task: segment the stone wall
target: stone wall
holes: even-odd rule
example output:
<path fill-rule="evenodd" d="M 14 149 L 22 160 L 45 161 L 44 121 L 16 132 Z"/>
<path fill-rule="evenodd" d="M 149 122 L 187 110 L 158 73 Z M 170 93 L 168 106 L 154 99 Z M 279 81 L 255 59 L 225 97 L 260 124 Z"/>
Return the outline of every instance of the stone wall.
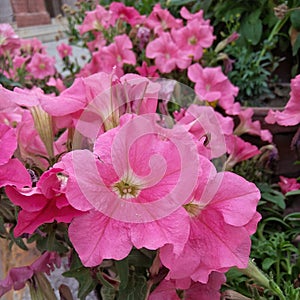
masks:
<path fill-rule="evenodd" d="M 13 21 L 13 12 L 12 7 L 10 1 L 11 0 L 1 0 L 0 3 L 0 23 L 12 23 Z"/>

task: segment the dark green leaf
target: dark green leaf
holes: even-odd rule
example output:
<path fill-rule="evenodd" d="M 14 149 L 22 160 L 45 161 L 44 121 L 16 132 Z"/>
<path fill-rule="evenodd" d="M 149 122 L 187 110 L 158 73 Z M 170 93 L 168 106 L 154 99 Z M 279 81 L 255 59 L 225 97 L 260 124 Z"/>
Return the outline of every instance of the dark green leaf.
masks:
<path fill-rule="evenodd" d="M 286 221 L 300 221 L 300 212 L 294 212 L 296 213 L 291 213 L 285 216 L 283 220 Z"/>
<path fill-rule="evenodd" d="M 18 237 L 15 237 L 13 233 L 13 228 L 11 228 L 10 232 L 10 236 L 11 238 L 17 245 L 18 246 L 23 250 L 27 251 L 28 249 L 24 242 L 22 238 Z"/>
<path fill-rule="evenodd" d="M 261 11 L 257 10 L 241 20 L 241 22 L 240 33 L 246 38 L 249 43 L 253 45 L 257 45 L 261 39 L 263 26 L 261 21 L 259 18 L 260 12 Z"/>
<path fill-rule="evenodd" d="M 114 300 L 116 296 L 116 290 L 113 288 L 108 287 L 106 286 L 102 286 L 101 289 L 100 294 L 101 292 L 101 296 L 103 300 Z"/>
<path fill-rule="evenodd" d="M 145 298 L 147 291 L 147 287 L 146 278 L 143 276 L 134 273 L 130 275 L 128 283 L 126 289 L 120 290 L 119 293 L 118 300 L 132 300 L 141 299 L 141 300 L 145 299 Z"/>
<path fill-rule="evenodd" d="M 264 259 L 262 263 L 262 269 L 266 271 L 277 261 L 271 258 L 268 257 Z"/>
<path fill-rule="evenodd" d="M 300 31 L 300 10 L 299 9 L 292 11 L 292 12 L 290 16 L 291 23 L 294 28 L 298 31 Z"/>
<path fill-rule="evenodd" d="M 119 261 L 115 261 L 115 264 L 120 281 L 120 285 L 119 288 L 122 289 L 126 288 L 127 284 L 128 284 L 129 268 L 128 261 L 128 257 L 124 259 Z"/>
<path fill-rule="evenodd" d="M 79 284 L 78 293 L 78 297 L 82 300 L 84 300 L 87 295 L 94 290 L 97 284 L 96 280 L 91 276 L 91 273 L 89 269 L 84 267 L 80 267 L 82 268 L 73 269 L 63 273 L 63 276 L 75 278 L 78 282 Z"/>
<path fill-rule="evenodd" d="M 189 4 L 191 4 L 195 2 L 195 0 L 172 0 L 167 2 L 168 7 L 177 6 L 183 6 Z"/>
<path fill-rule="evenodd" d="M 291 196 L 300 195 L 300 190 L 293 190 L 295 191 L 290 191 L 285 194 L 285 196 L 288 196 L 286 197 Z"/>

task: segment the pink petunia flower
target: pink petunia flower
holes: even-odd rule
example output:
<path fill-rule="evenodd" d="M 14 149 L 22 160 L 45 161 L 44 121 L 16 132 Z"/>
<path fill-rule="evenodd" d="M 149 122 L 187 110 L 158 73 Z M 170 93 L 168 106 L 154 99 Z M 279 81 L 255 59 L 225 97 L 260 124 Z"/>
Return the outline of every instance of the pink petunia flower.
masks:
<path fill-rule="evenodd" d="M 131 41 L 127 35 L 123 34 L 115 37 L 114 40 L 115 42 L 110 44 L 110 45 L 102 48 L 101 50 L 103 71 L 108 73 L 112 72 L 113 68 L 116 66 L 120 68 L 125 64 L 136 65 L 136 58 L 135 54 L 132 50 L 133 45 Z"/>
<path fill-rule="evenodd" d="M 169 32 L 164 32 L 157 38 L 149 43 L 146 48 L 146 56 L 149 58 L 155 59 L 155 64 L 161 73 L 168 73 L 172 71 L 177 67 L 180 69 L 186 69 L 190 65 L 191 61 L 186 52 L 181 50 L 180 49 L 173 40 Z"/>
<path fill-rule="evenodd" d="M 72 47 L 70 45 L 63 43 L 62 43 L 56 47 L 57 51 L 58 51 L 59 55 L 63 60 L 65 57 L 72 56 Z"/>
<path fill-rule="evenodd" d="M 196 179 L 197 169 L 197 153 L 193 141 L 183 128 L 179 128 L 171 130 L 163 128 L 156 124 L 156 117 L 124 115 L 119 127 L 110 130 L 98 137 L 95 144 L 94 153 L 87 150 L 78 150 L 64 156 L 62 162 L 69 178 L 66 193 L 68 200 L 72 206 L 88 213 L 74 219 L 69 228 L 69 236 L 84 265 L 93 266 L 100 264 L 103 259 L 110 258 L 119 260 L 127 256 L 133 246 L 139 249 L 143 247 L 154 250 L 166 244 L 173 244 L 175 253 L 179 253 L 186 242 L 189 230 L 188 218 L 180 204 L 189 197 Z M 113 240 L 111 236 L 119 236 Z"/>
<path fill-rule="evenodd" d="M 190 286 L 186 289 L 180 288 L 176 285 L 176 280 L 163 280 L 154 290 L 149 296 L 149 300 L 165 299 L 176 300 L 196 300 L 194 299 L 201 300 L 219 300 L 221 295 L 220 292 L 221 285 L 226 282 L 226 277 L 222 273 L 212 272 L 209 277 L 208 283 L 204 284 L 197 282 L 192 282 Z"/>
<path fill-rule="evenodd" d="M 24 288 L 27 281 L 31 279 L 35 275 L 39 273 L 45 273 L 49 275 L 53 270 L 54 272 L 55 266 L 60 268 L 61 260 L 59 256 L 56 252 L 46 252 L 43 254 L 29 266 L 17 267 L 11 269 L 8 274 L 6 278 L 0 281 L 0 297 L 1 297 L 12 289 L 17 290 Z"/>
<path fill-rule="evenodd" d="M 15 129 L 9 127 L 9 126 L 0 123 L 0 145 L 1 149 L 0 158 L 0 187 L 11 185 L 21 188 L 25 186 L 30 186 L 31 182 L 30 175 L 22 164 L 18 159 L 12 157 L 17 147 L 17 142 L 16 133 Z"/>
<path fill-rule="evenodd" d="M 55 66 L 55 58 L 53 57 L 49 57 L 48 55 L 37 53 L 35 53 L 27 66 L 27 71 L 31 73 L 35 78 L 40 79 L 44 79 L 45 77 L 54 75 L 55 71 L 56 71 Z"/>
<path fill-rule="evenodd" d="M 260 154 L 260 150 L 254 145 L 250 144 L 250 143 L 245 141 L 241 138 L 235 135 L 229 135 L 231 136 L 226 136 L 226 140 L 227 150 L 229 156 L 225 164 L 225 169 L 226 169 L 230 170 L 233 166 L 239 162 L 249 159 L 255 156 L 256 155 Z"/>
<path fill-rule="evenodd" d="M 199 153 L 209 158 L 214 158 L 219 157 L 226 152 L 226 145 L 224 135 L 232 134 L 234 125 L 233 120 L 229 117 L 224 117 L 213 109 L 212 107 L 206 106 L 200 106 L 191 104 L 188 108 L 184 113 L 182 111 L 183 116 L 179 119 L 179 117 L 177 114 L 177 124 L 186 124 L 187 129 L 199 142 Z"/>
<path fill-rule="evenodd" d="M 271 132 L 268 130 L 263 130 L 261 129 L 261 125 L 259 121 L 252 121 L 252 117 L 254 113 L 254 111 L 252 108 L 248 108 L 243 110 L 239 113 L 240 124 L 235 128 L 234 134 L 239 136 L 245 133 L 249 133 L 248 134 L 260 136 L 263 141 L 267 141 L 271 143 L 273 138 Z"/>
<path fill-rule="evenodd" d="M 112 2 L 109 7 L 110 11 L 114 12 L 114 18 L 122 20 L 133 26 L 140 24 L 144 21 L 145 17 L 140 15 L 140 13 L 133 7 L 129 6 L 125 6 L 125 4 L 121 2 Z"/>
<path fill-rule="evenodd" d="M 290 191 L 299 190 L 300 188 L 300 184 L 297 180 L 296 178 L 288 178 L 283 176 L 279 176 L 280 180 L 278 183 L 279 187 L 280 187 L 283 194 L 285 194 Z"/>
<path fill-rule="evenodd" d="M 180 11 L 180 15 L 189 22 L 196 20 L 198 22 L 199 26 L 204 25 L 209 25 L 210 21 L 209 20 L 205 20 L 203 16 L 204 12 L 203 10 L 199 10 L 198 12 L 193 14 L 188 11 L 186 7 L 183 6 Z"/>
<path fill-rule="evenodd" d="M 5 53 L 4 52 L 8 51 L 11 53 L 12 53 L 17 49 L 19 48 L 20 44 L 20 39 L 13 29 L 10 24 L 4 23 L 2 24 L 0 24 L 0 55 L 2 55 Z"/>
<path fill-rule="evenodd" d="M 64 91 L 66 88 L 66 87 L 63 82 L 62 79 L 58 78 L 51 77 L 46 84 L 49 86 L 53 86 L 54 87 L 60 92 Z"/>
<path fill-rule="evenodd" d="M 158 68 L 156 67 L 158 66 L 148 66 L 146 62 L 144 60 L 141 67 L 136 67 L 136 71 L 142 76 L 150 78 L 155 78 L 159 77 L 159 74 L 156 72 Z"/>
<path fill-rule="evenodd" d="M 187 53 L 187 55 L 195 60 L 199 60 L 202 56 L 203 52 L 203 48 L 207 48 L 211 46 L 215 38 L 213 34 L 213 27 L 208 25 L 199 25 L 199 21 L 195 20 L 190 22 L 185 26 L 177 30 L 172 30 L 172 36 L 176 44 L 179 48 Z"/>
<path fill-rule="evenodd" d="M 160 4 L 159 3 L 154 6 L 152 11 L 151 13 L 146 20 L 145 25 L 151 29 L 153 29 L 154 33 L 160 35 L 165 31 L 172 28 L 176 29 L 182 27 L 182 21 L 181 19 L 177 19 L 166 9 L 162 9 Z"/>
<path fill-rule="evenodd" d="M 78 25 L 79 32 L 82 36 L 85 32 L 97 30 L 95 31 L 100 31 L 104 28 L 106 29 L 110 27 L 110 26 L 114 26 L 116 19 L 112 11 L 108 10 L 106 10 L 103 6 L 99 5 L 97 5 L 94 11 L 87 11 L 84 19 L 82 25 Z"/>
<path fill-rule="evenodd" d="M 30 39 L 21 39 L 21 44 L 20 49 L 23 53 L 28 55 L 31 56 L 35 54 L 36 53 L 46 54 L 46 50 L 45 47 L 41 41 L 37 38 L 34 38 Z"/>
<path fill-rule="evenodd" d="M 223 172 L 217 173 L 214 167 L 210 161 L 203 159 L 201 161 L 201 173 L 198 179 L 198 184 L 191 198 L 184 206 L 190 218 L 190 234 L 183 250 L 179 255 L 175 255 L 171 245 L 166 245 L 160 249 L 160 259 L 163 265 L 170 270 L 166 278 L 177 280 L 188 277 L 196 282 L 207 283 L 209 279 L 209 275 L 214 271 L 223 273 L 235 266 L 239 268 L 246 268 L 248 264 L 251 245 L 250 235 L 256 231 L 257 224 L 260 219 L 260 215 L 256 211 L 256 207 L 260 197 L 260 192 L 254 184 L 235 174 L 230 172 Z M 241 211 L 241 204 L 243 208 Z"/>
<path fill-rule="evenodd" d="M 300 100 L 299 102 L 300 96 L 300 75 L 298 75 L 293 79 L 291 81 L 291 87 L 290 98 L 283 111 L 277 111 L 269 110 L 268 114 L 265 119 L 266 123 L 273 124 L 277 123 L 280 125 L 287 126 L 291 126 L 296 125 L 300 123 Z"/>
<path fill-rule="evenodd" d="M 232 109 L 234 102 L 234 98 L 238 93 L 238 88 L 231 84 L 227 77 L 222 73 L 221 67 L 217 67 L 211 68 L 209 67 L 203 68 L 199 63 L 191 65 L 188 69 L 188 76 L 191 81 L 195 82 L 195 93 L 199 96 L 200 100 L 205 101 L 211 102 L 218 101 L 218 104 L 226 111 Z"/>
<path fill-rule="evenodd" d="M 21 207 L 21 210 L 18 214 L 18 219 L 16 227 L 14 229 L 15 236 L 19 236 L 25 233 L 31 234 L 41 225 L 47 223 L 51 223 L 55 220 L 58 222 L 70 223 L 73 218 L 82 214 L 82 212 L 77 210 L 70 206 L 65 196 L 66 178 L 62 177 L 58 174 L 63 169 L 57 168 L 55 166 L 49 170 L 44 172 L 37 183 L 36 187 L 24 189 L 18 189 L 11 187 L 6 187 L 6 193 L 10 200 L 16 205 Z"/>

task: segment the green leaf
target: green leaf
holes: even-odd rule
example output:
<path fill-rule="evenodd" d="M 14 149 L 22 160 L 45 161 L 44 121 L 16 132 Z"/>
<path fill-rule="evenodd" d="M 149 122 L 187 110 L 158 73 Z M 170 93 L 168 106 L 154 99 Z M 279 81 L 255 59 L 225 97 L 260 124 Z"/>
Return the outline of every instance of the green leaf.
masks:
<path fill-rule="evenodd" d="M 79 284 L 78 293 L 78 297 L 82 300 L 84 300 L 86 296 L 92 292 L 95 288 L 97 284 L 97 282 L 92 278 L 91 273 L 89 269 L 84 267 L 82 267 L 77 269 L 68 271 L 63 273 L 63 276 L 75 278 L 77 280 Z"/>
<path fill-rule="evenodd" d="M 283 194 L 277 191 L 273 190 L 270 192 L 263 192 L 261 195 L 262 199 L 267 200 L 272 203 L 276 204 L 279 208 L 284 209 L 285 209 L 286 205 L 285 200 L 285 198 Z"/>
<path fill-rule="evenodd" d="M 79 285 L 78 290 L 78 297 L 80 300 L 84 300 L 88 294 L 90 294 L 95 288 L 97 284 L 97 280 L 92 277 L 91 271 L 90 269 L 83 266 L 80 260 L 76 254 L 74 252 L 74 256 L 73 256 L 70 270 L 63 273 L 62 275 L 66 277 L 69 277 L 74 278 L 78 281 Z"/>
<path fill-rule="evenodd" d="M 102 286 L 101 289 L 100 294 L 101 292 L 101 296 L 103 300 L 114 300 L 116 296 L 116 290 L 113 288 L 108 287 L 106 286 Z"/>
<path fill-rule="evenodd" d="M 253 45 L 257 45 L 261 39 L 263 26 L 261 21 L 259 18 L 260 14 L 260 10 L 257 10 L 247 16 L 248 17 L 245 16 L 241 21 L 240 33 L 244 36 L 249 43 Z"/>
<path fill-rule="evenodd" d="M 262 269 L 265 271 L 267 271 L 276 261 L 273 259 L 268 257 L 264 259 L 262 263 Z"/>
<path fill-rule="evenodd" d="M 147 291 L 147 284 L 146 279 L 144 276 L 133 273 L 129 278 L 128 284 L 126 288 L 127 289 L 120 290 L 119 293 L 118 300 L 128 300 L 145 299 L 145 298 Z"/>
<path fill-rule="evenodd" d="M 156 253 L 155 251 L 149 251 L 148 253 L 144 252 L 143 253 L 144 249 L 137 250 L 134 247 L 128 256 L 128 263 L 129 265 L 133 265 L 137 267 L 149 268 L 151 266 Z"/>
<path fill-rule="evenodd" d="M 292 12 L 290 16 L 290 20 L 293 27 L 298 31 L 300 31 L 300 10 L 298 9 L 297 9 L 293 11 Z"/>
<path fill-rule="evenodd" d="M 292 190 L 294 191 L 290 191 L 285 194 L 286 197 L 291 196 L 300 195 L 300 190 Z"/>
<path fill-rule="evenodd" d="M 15 242 L 17 246 L 21 248 L 23 250 L 27 251 L 28 249 L 23 240 L 21 237 L 15 237 L 13 233 L 13 229 L 12 227 L 9 233 L 11 238 L 14 242 Z"/>
<path fill-rule="evenodd" d="M 296 55 L 300 47 L 300 34 L 298 33 L 296 40 L 292 48 L 293 52 L 293 56 L 297 56 Z"/>
<path fill-rule="evenodd" d="M 196 1 L 194 0 L 172 0 L 167 2 L 168 7 L 177 6 L 182 6 L 193 3 Z"/>
<path fill-rule="evenodd" d="M 300 212 L 294 212 L 296 213 L 291 213 L 285 216 L 283 220 L 286 221 L 300 221 Z"/>
<path fill-rule="evenodd" d="M 119 285 L 120 290 L 126 288 L 127 284 L 128 284 L 129 268 L 128 261 L 128 257 L 124 259 L 119 261 L 117 261 L 116 259 L 115 264 L 120 281 L 120 287 Z"/>

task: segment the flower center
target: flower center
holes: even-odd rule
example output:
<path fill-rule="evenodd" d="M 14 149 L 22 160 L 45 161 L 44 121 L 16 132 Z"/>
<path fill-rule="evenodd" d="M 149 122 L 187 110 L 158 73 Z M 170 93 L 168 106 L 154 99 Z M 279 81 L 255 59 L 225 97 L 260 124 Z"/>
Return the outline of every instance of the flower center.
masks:
<path fill-rule="evenodd" d="M 196 45 L 197 43 L 197 38 L 195 36 L 191 36 L 193 37 L 189 38 L 188 43 L 191 45 Z"/>
<path fill-rule="evenodd" d="M 201 210 L 205 207 L 199 203 L 194 203 L 190 202 L 190 203 L 183 205 L 183 206 L 188 213 L 191 217 L 196 217 L 200 214 Z"/>
<path fill-rule="evenodd" d="M 119 197 L 125 199 L 136 198 L 138 195 L 140 191 L 140 189 L 137 185 L 129 183 L 123 180 L 121 180 L 113 185 L 112 187 L 113 191 L 117 193 Z"/>
<path fill-rule="evenodd" d="M 46 66 L 45 65 L 44 63 L 40 63 L 39 66 L 40 69 L 43 70 L 44 70 Z"/>

